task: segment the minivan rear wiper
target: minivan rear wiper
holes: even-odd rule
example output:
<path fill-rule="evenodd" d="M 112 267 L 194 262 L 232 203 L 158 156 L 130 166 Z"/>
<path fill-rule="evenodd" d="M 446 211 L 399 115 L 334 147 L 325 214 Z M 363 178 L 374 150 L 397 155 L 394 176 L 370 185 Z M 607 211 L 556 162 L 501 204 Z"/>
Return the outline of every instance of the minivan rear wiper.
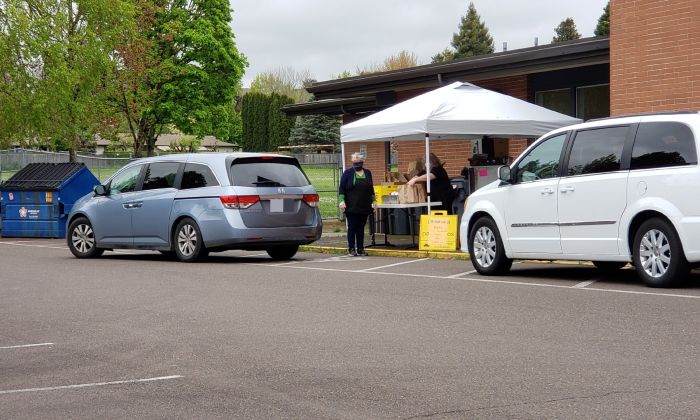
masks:
<path fill-rule="evenodd" d="M 263 179 L 255 182 L 252 182 L 253 185 L 264 185 L 280 187 L 284 187 L 287 186 L 279 182 L 267 179 Z"/>

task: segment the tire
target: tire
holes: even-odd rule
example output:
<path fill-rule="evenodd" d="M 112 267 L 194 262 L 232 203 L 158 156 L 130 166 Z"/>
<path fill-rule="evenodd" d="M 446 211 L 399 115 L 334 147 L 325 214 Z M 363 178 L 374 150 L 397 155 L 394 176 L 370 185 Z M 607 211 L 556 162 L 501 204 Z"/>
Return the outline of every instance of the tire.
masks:
<path fill-rule="evenodd" d="M 670 287 L 675 286 L 686 280 L 690 270 L 690 266 L 685 257 L 681 242 L 674 228 L 667 220 L 659 218 L 653 218 L 642 223 L 635 233 L 633 244 L 633 260 L 638 275 L 649 287 Z"/>
<path fill-rule="evenodd" d="M 468 247 L 471 261 L 478 273 L 484 275 L 495 275 L 507 273 L 511 267 L 513 261 L 506 256 L 501 237 L 495 222 L 490 217 L 483 217 L 478 219 L 469 232 Z"/>
<path fill-rule="evenodd" d="M 282 245 L 267 249 L 266 251 L 270 257 L 276 260 L 290 260 L 298 251 L 300 245 Z"/>
<path fill-rule="evenodd" d="M 177 258 L 182 262 L 194 262 L 207 256 L 208 252 L 204 246 L 201 231 L 195 222 L 191 219 L 183 219 L 178 224 L 173 235 L 173 245 Z"/>
<path fill-rule="evenodd" d="M 89 220 L 84 217 L 79 217 L 70 223 L 66 237 L 68 246 L 72 254 L 78 258 L 93 258 L 98 257 L 103 254 L 104 249 L 98 248 L 92 226 Z"/>
<path fill-rule="evenodd" d="M 607 273 L 612 273 L 619 270 L 627 264 L 626 262 L 608 261 L 592 261 L 593 265 L 600 271 Z"/>

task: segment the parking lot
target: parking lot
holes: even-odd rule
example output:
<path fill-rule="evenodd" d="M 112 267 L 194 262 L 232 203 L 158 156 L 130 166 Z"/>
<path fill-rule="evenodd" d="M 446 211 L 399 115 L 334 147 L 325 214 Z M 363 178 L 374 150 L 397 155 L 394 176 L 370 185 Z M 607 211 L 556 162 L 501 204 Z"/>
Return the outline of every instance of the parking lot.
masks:
<path fill-rule="evenodd" d="M 650 289 L 639 283 L 631 268 L 606 277 L 589 265 L 517 263 L 507 277 L 481 277 L 467 261 L 374 257 L 353 257 L 300 253 L 290 262 L 274 262 L 262 252 L 234 251 L 212 255 L 202 263 L 184 265 L 154 252 L 109 252 L 95 261 L 73 259 L 62 240 L 16 240 L 4 238 L 0 240 L 0 409 L 3 418 L 601 418 L 697 418 L 700 413 L 700 369 L 698 365 L 700 297 L 700 273 L 695 271 L 690 285 L 682 289 Z"/>

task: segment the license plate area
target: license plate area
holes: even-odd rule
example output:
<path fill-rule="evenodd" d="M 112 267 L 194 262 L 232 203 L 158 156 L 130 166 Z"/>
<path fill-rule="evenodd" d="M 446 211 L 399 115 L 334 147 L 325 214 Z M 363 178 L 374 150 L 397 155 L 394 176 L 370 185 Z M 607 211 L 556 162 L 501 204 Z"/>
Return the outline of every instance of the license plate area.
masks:
<path fill-rule="evenodd" d="M 270 213 L 280 213 L 284 212 L 284 201 L 286 200 L 279 198 L 272 198 L 274 199 L 270 199 Z"/>

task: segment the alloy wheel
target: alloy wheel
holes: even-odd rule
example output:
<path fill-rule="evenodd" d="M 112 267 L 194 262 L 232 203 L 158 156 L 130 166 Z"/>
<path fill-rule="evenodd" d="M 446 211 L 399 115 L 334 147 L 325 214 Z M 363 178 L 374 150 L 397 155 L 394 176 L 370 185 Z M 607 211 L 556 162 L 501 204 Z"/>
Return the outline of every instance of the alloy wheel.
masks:
<path fill-rule="evenodd" d="M 197 233 L 194 227 L 190 224 L 186 224 L 182 226 L 178 234 L 177 245 L 181 254 L 189 258 L 195 252 L 197 244 Z"/>
<path fill-rule="evenodd" d="M 664 275 L 667 271 L 671 263 L 671 250 L 668 238 L 660 230 L 652 229 L 645 233 L 640 243 L 639 256 L 642 267 L 647 274 L 654 278 L 658 278 Z"/>
<path fill-rule="evenodd" d="M 84 224 L 78 224 L 73 230 L 71 236 L 71 240 L 74 247 L 77 250 L 81 253 L 87 253 L 94 248 L 95 242 L 94 233 L 90 225 Z"/>
<path fill-rule="evenodd" d="M 474 237 L 473 246 L 475 257 L 479 265 L 486 268 L 492 265 L 496 256 L 497 246 L 496 238 L 492 230 L 486 226 L 482 226 L 477 231 Z"/>

